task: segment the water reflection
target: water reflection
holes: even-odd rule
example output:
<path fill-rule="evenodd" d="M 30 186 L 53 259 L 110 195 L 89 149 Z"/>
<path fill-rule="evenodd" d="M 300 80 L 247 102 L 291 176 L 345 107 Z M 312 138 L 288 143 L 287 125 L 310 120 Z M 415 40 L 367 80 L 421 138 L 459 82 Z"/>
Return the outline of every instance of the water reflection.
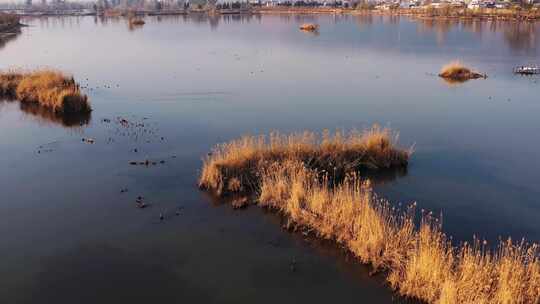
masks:
<path fill-rule="evenodd" d="M 68 128 L 84 126 L 89 124 L 91 120 L 91 113 L 80 113 L 62 114 L 55 112 L 49 108 L 38 105 L 40 104 L 30 103 L 26 103 L 18 102 L 20 108 L 21 112 L 30 116 L 42 123 L 50 123 L 63 126 Z M 7 103 L 16 102 L 18 101 L 14 101 L 0 100 L 0 105 Z"/>
<path fill-rule="evenodd" d="M 516 51 L 520 51 L 524 50 L 531 53 L 536 54 L 536 50 L 540 43 L 537 38 L 537 32 L 538 28 L 537 24 L 531 23 L 520 23 L 516 23 L 506 24 L 503 28 L 504 38 L 511 50 Z M 495 25 L 498 23 L 494 23 Z"/>
<path fill-rule="evenodd" d="M 17 39 L 21 32 L 22 31 L 18 30 L 17 31 L 10 33 L 0 33 L 0 50 L 4 48 L 8 43 Z"/>
<path fill-rule="evenodd" d="M 505 43 L 513 53 L 522 52 L 528 54 L 536 54 L 536 51 L 540 44 L 537 37 L 540 27 L 535 23 L 512 22 L 504 21 L 490 21 L 450 19 L 421 19 L 416 21 L 418 25 L 417 29 L 418 33 L 424 34 L 429 33 L 434 33 L 438 44 L 441 45 L 448 43 L 448 35 L 453 31 L 462 30 L 474 34 L 476 39 L 480 40 L 486 31 L 494 33 L 502 32 Z"/>
<path fill-rule="evenodd" d="M 400 31 L 408 31 L 408 27 L 403 27 L 408 23 L 416 24 L 416 32 L 425 36 L 429 34 L 434 34 L 434 42 L 439 46 L 453 43 L 467 44 L 480 42 L 491 37 L 487 33 L 502 33 L 502 40 L 513 53 L 521 53 L 535 55 L 540 43 L 537 37 L 540 27 L 539 23 L 531 23 L 500 21 L 489 21 L 466 19 L 420 19 L 412 17 L 398 16 L 379 16 L 371 14 L 363 14 L 355 16 L 347 15 L 307 15 L 297 14 L 266 15 L 254 14 L 228 15 L 188 14 L 190 15 L 148 16 L 144 19 L 149 23 L 168 23 L 178 24 L 187 23 L 199 25 L 207 25 L 213 30 L 218 29 L 222 24 L 239 23 L 253 23 L 262 24 L 264 20 L 275 25 L 297 23 L 304 23 L 308 22 L 321 24 L 321 30 L 326 30 L 325 23 L 337 24 L 348 23 L 353 20 L 358 24 L 358 28 L 362 30 L 368 27 L 378 26 L 385 32 L 391 32 L 399 27 Z M 87 17 L 39 17 L 36 22 L 43 28 L 79 28 L 83 19 Z M 127 22 L 127 18 L 120 16 L 95 16 L 92 21 L 97 25 L 106 26 Z M 374 45 L 387 42 L 393 36 L 383 35 L 378 35 Z M 452 32 L 458 33 L 463 32 L 473 34 L 473 37 L 460 37 L 456 42 Z M 128 30 L 133 31 L 141 27 L 128 25 Z M 0 39 L 0 49 L 6 42 Z M 34 19 L 26 18 L 29 22 Z M 316 35 L 321 33 L 311 33 Z"/>

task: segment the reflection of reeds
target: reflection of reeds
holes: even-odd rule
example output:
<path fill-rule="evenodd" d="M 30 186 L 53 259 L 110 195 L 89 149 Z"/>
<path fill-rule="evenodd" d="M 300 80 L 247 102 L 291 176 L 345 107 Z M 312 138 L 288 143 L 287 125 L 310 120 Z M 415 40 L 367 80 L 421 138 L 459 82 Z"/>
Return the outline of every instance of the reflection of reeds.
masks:
<path fill-rule="evenodd" d="M 399 149 L 395 147 L 397 136 L 388 129 L 376 126 L 363 132 L 353 131 L 349 135 L 339 131 L 333 134 L 327 131 L 320 136 L 312 132 L 307 132 L 288 135 L 272 133 L 268 139 L 263 136 L 248 136 L 218 146 L 205 161 L 199 183 L 202 188 L 210 189 L 220 194 L 230 194 L 256 191 L 260 185 L 260 172 L 273 163 L 289 160 L 301 161 L 305 163 L 311 168 L 329 171 L 336 178 L 342 178 L 346 173 L 363 169 L 380 170 L 407 166 L 410 151 Z"/>
<path fill-rule="evenodd" d="M 0 49 L 9 41 L 15 39 L 20 33 L 20 29 L 21 25 L 20 23 L 19 16 L 11 14 L 0 13 Z"/>
<path fill-rule="evenodd" d="M 91 117 L 91 112 L 72 113 L 68 113 L 62 114 L 55 112 L 49 108 L 45 107 L 35 103 L 20 103 L 20 108 L 23 112 L 37 117 L 37 118 L 47 122 L 51 122 L 57 124 L 59 124 L 65 127 L 76 127 L 86 125 L 90 123 Z"/>
<path fill-rule="evenodd" d="M 0 93 L 3 98 L 13 98 L 25 103 L 36 103 L 57 113 L 77 113 L 90 112 L 91 109 L 86 96 L 80 90 L 79 86 L 72 77 L 69 77 L 58 71 L 52 70 L 39 70 L 27 73 L 15 72 L 8 72 L 0 73 Z"/>

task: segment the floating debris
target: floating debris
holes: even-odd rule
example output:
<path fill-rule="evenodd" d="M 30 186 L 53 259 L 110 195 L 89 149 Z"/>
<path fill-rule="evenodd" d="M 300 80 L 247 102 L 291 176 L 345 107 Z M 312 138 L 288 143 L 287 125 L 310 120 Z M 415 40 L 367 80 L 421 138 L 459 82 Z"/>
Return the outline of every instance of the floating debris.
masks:
<path fill-rule="evenodd" d="M 136 200 L 136 204 L 137 208 L 141 208 L 140 209 L 145 208 L 150 205 L 148 204 L 144 202 L 143 203 L 143 198 L 142 196 L 138 196 Z"/>
<path fill-rule="evenodd" d="M 137 165 L 149 167 L 150 166 L 154 166 L 158 164 L 158 161 L 152 161 L 148 159 L 147 159 L 143 161 L 130 161 L 129 164 L 132 165 Z M 160 164 L 164 164 L 165 162 L 164 160 L 160 160 L 159 162 Z"/>
<path fill-rule="evenodd" d="M 296 267 L 297 263 L 295 258 L 293 258 L 290 264 L 290 268 L 291 272 L 295 272 L 296 271 Z"/>
<path fill-rule="evenodd" d="M 82 138 L 82 142 L 85 142 L 90 144 L 94 144 L 95 142 L 95 140 L 91 138 Z"/>
<path fill-rule="evenodd" d="M 514 69 L 514 73 L 524 75 L 531 75 L 540 74 L 540 67 L 538 66 L 519 66 L 521 67 L 517 67 Z"/>

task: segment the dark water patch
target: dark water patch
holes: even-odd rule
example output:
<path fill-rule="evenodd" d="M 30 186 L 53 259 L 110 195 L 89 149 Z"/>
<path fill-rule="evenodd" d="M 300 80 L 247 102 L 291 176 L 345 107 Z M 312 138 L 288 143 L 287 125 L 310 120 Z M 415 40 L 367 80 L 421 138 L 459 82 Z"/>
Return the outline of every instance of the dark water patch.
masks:
<path fill-rule="evenodd" d="M 3 99 L 5 100 L 0 100 L 0 104 L 3 103 L 18 103 L 20 111 L 25 114 L 33 118 L 40 123 L 50 124 L 57 125 L 68 128 L 77 127 L 82 127 L 86 125 L 90 124 L 92 116 L 91 112 L 71 113 L 62 113 L 56 112 L 52 109 L 47 107 L 42 106 L 36 103 L 20 102 L 13 100 L 7 100 Z"/>
<path fill-rule="evenodd" d="M 110 245 L 98 244 L 86 244 L 48 258 L 44 258 L 40 261 L 39 272 L 33 279 L 33 284 L 27 287 L 19 303 L 34 303 L 38 302 L 57 303 L 93 303 L 102 302 L 104 298 L 111 303 L 138 303 L 161 302 L 194 302 L 215 303 L 211 293 L 202 286 L 194 286 L 187 280 L 182 278 L 182 271 L 174 268 L 172 264 L 168 265 L 159 261 L 160 257 L 150 253 L 142 254 L 121 249 Z"/>

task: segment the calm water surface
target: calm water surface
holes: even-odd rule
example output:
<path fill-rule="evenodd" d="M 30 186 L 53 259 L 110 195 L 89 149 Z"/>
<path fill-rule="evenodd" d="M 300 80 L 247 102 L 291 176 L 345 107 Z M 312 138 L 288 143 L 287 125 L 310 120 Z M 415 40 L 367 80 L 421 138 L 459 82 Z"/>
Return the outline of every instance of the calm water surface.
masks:
<path fill-rule="evenodd" d="M 32 19 L 17 38 L 0 44 L 0 68 L 52 66 L 74 74 L 86 89 L 95 110 L 91 116 L 65 120 L 33 107 L 22 107 L 16 102 L 0 102 L 0 287 L 0 303 L 254 303 L 403 302 L 392 294 L 379 277 L 369 277 L 369 271 L 332 245 L 282 231 L 279 217 L 254 207 L 239 212 L 197 190 L 196 180 L 202 157 L 216 144 L 252 132 L 364 128 L 376 123 L 399 130 L 401 143 L 416 148 L 407 175 L 388 180 L 377 186 L 377 192 L 395 203 L 418 202 L 419 207 L 443 214 L 445 229 L 458 243 L 476 235 L 495 243 L 500 236 L 540 241 L 540 204 L 539 77 L 519 77 L 511 73 L 513 66 L 539 62 L 540 25 L 479 22 L 460 23 L 415 21 L 402 18 L 327 16 L 280 16 L 208 18 L 195 16 L 188 18 L 147 18 L 145 27 L 131 29 L 123 19 L 66 18 Z M 452 86 L 434 76 L 442 65 L 457 58 L 490 77 Z M 297 31 L 298 23 L 314 20 L 322 26 L 318 35 Z M 148 158 L 166 163 L 146 168 L 127 163 Z M 144 210 L 135 207 L 134 200 L 140 194 L 152 205 Z M 126 128 L 117 122 L 119 116 L 140 125 Z M 96 139 L 95 145 L 80 141 L 87 137 Z M 289 265 L 294 259 L 298 265 L 293 273 Z"/>

